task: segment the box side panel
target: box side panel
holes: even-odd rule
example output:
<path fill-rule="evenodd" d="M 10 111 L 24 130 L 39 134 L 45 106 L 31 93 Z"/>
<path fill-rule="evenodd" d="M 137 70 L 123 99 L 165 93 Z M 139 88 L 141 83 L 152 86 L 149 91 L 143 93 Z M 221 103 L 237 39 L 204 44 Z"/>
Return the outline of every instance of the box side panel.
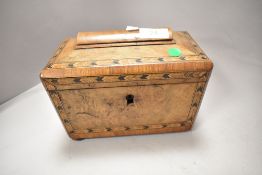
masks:
<path fill-rule="evenodd" d="M 193 124 L 195 120 L 199 110 L 207 87 L 209 80 L 210 79 L 213 68 L 212 66 L 212 68 L 208 73 L 207 71 L 206 78 L 205 82 L 202 87 L 198 89 L 198 94 L 197 92 L 196 97 L 197 98 L 193 99 L 192 104 L 196 103 L 197 105 L 197 107 L 196 108 L 192 108 L 191 111 L 191 113 L 189 115 L 191 119 L 192 123 Z"/>
<path fill-rule="evenodd" d="M 65 129 L 69 136 L 71 137 L 70 134 L 73 133 L 73 128 L 69 122 L 67 122 L 67 115 L 63 107 L 63 102 L 60 96 L 59 95 L 58 91 L 56 90 L 55 86 L 54 86 L 49 83 L 45 79 L 40 77 L 42 83 L 52 103 L 55 108 L 56 111 L 60 118 L 61 122 L 62 122 Z M 52 90 L 50 92 L 50 89 L 54 89 Z"/>

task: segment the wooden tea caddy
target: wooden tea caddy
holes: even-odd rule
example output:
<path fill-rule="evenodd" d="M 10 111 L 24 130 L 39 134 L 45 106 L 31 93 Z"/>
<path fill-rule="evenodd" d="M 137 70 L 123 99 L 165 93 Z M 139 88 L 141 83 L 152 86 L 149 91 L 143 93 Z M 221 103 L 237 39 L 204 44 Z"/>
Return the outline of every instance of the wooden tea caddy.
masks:
<path fill-rule="evenodd" d="M 66 40 L 61 44 L 40 75 L 41 80 L 69 136 L 73 139 L 78 140 L 86 138 L 104 137 L 161 133 L 169 132 L 184 131 L 191 129 L 195 119 L 209 79 L 213 65 L 211 61 L 187 32 L 174 32 L 168 28 L 168 38 L 163 38 L 151 37 L 151 35 L 139 38 L 136 31 L 83 32 L 78 34 L 76 38 L 70 38 Z M 171 48 L 177 48 L 182 51 L 182 55 L 175 57 L 169 55 L 167 51 Z"/>

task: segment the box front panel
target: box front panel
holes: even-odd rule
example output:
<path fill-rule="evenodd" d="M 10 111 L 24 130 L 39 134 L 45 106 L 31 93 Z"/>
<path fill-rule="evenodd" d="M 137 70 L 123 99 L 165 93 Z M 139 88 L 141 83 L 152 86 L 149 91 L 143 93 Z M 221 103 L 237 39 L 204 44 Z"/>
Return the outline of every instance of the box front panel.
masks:
<path fill-rule="evenodd" d="M 203 83 L 188 83 L 184 84 L 149 85 L 145 86 L 117 87 L 90 89 L 68 90 L 59 91 L 57 92 L 62 102 L 64 111 L 66 114 L 66 121 L 69 122 L 73 130 L 77 132 L 103 132 L 109 130 L 111 131 L 125 129 L 144 129 L 150 127 L 159 127 L 159 125 L 179 124 L 187 122 L 192 118 L 191 114 L 192 107 L 192 103 L 200 87 L 204 85 Z"/>
<path fill-rule="evenodd" d="M 141 134 L 160 133 L 165 132 L 184 131 L 190 129 L 192 125 L 199 107 L 208 79 L 210 72 L 183 72 L 179 73 L 150 74 L 136 75 L 116 75 L 101 77 L 83 77 L 59 79 L 42 79 L 44 83 L 64 125 L 70 137 L 75 139 L 111 136 Z"/>

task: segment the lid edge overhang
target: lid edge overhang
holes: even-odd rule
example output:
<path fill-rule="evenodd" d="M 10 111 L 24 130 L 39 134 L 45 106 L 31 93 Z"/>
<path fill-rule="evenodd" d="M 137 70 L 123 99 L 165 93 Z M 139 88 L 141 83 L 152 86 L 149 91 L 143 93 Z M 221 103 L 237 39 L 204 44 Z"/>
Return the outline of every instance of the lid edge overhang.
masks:
<path fill-rule="evenodd" d="M 57 78 L 80 77 L 91 76 L 112 75 L 133 74 L 156 73 L 178 72 L 197 71 L 211 71 L 213 67 L 213 62 L 209 59 L 205 59 L 207 60 L 196 61 L 196 60 L 171 63 L 157 64 L 134 65 L 113 66 L 99 67 L 90 67 L 80 68 L 82 67 L 74 68 L 66 68 L 62 69 L 48 68 L 43 69 L 40 74 L 40 78 Z"/>

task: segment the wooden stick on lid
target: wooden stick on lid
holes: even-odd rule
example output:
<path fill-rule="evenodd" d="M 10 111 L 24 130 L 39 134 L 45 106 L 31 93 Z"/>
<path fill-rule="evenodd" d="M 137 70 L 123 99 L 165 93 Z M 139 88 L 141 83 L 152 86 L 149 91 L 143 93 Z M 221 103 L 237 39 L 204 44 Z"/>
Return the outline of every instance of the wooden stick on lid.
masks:
<path fill-rule="evenodd" d="M 156 41 L 173 40 L 172 31 L 171 29 L 167 28 L 152 29 L 150 28 L 140 28 L 137 30 L 115 30 L 111 31 L 95 32 L 79 32 L 77 35 L 77 45 L 99 44 L 112 43 L 132 42 L 151 41 Z"/>

